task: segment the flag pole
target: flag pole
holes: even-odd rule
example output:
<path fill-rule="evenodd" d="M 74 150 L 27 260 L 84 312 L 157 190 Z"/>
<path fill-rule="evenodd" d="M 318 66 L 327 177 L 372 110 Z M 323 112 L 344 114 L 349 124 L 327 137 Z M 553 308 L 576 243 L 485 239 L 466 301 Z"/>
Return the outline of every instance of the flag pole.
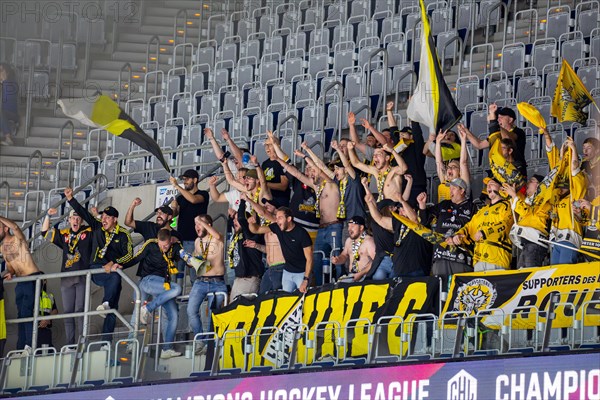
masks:
<path fill-rule="evenodd" d="M 593 258 L 599 260 L 600 260 L 600 256 L 594 254 L 578 248 L 569 247 L 569 246 L 563 244 L 540 238 L 538 238 L 538 241 L 554 246 L 557 246 L 576 251 Z"/>

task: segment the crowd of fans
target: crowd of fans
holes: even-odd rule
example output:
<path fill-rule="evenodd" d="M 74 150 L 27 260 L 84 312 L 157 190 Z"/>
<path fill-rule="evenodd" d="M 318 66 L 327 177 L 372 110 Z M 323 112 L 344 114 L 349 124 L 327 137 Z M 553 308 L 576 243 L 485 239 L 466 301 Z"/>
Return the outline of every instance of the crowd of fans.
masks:
<path fill-rule="evenodd" d="M 464 272 L 531 267 L 591 260 L 600 253 L 598 230 L 600 143 L 597 138 L 586 138 L 580 150 L 569 137 L 562 143 L 554 143 L 548 131 L 541 132 L 548 158 L 549 175 L 528 175 L 525 132 L 516 125 L 515 110 L 489 105 L 489 135 L 485 141 L 477 138 L 464 126 L 424 137 L 418 123 L 399 129 L 392 112 L 394 103 L 387 103 L 388 130 L 379 131 L 366 120 L 360 121 L 367 135 L 362 139 L 357 132 L 355 115 L 348 113 L 349 135 L 331 143 L 332 156 L 327 163 L 305 142 L 294 154 L 285 154 L 278 139 L 270 131 L 264 145 L 268 159 L 261 163 L 247 150 L 237 146 L 225 129 L 220 133 L 227 147 L 225 151 L 209 127 L 204 132 L 221 164 L 230 190 L 221 192 L 217 175 L 208 179 L 209 191 L 198 189 L 199 175 L 195 169 L 186 170 L 181 177 L 170 181 L 179 194 L 170 206 L 157 207 L 155 222 L 134 220 L 134 210 L 142 201 L 136 197 L 126 213 L 125 224 L 144 237 L 144 243 L 135 254 L 128 231 L 118 224 L 119 211 L 107 206 L 98 217 L 79 204 L 69 187 L 64 193 L 72 208 L 66 229 L 52 229 L 50 218 L 58 212 L 51 208 L 42 228 L 46 238 L 63 250 L 63 271 L 102 268 L 108 273 L 92 275 L 94 283 L 104 288 L 104 298 L 97 310 L 106 318 L 102 329 L 108 341 L 115 326 L 115 314 L 101 312 L 118 308 L 122 277 L 114 271 L 138 265 L 139 287 L 149 301 L 141 309 L 140 322 L 146 323 L 151 312 L 163 306 L 166 318 L 162 359 L 181 355 L 172 348 L 178 313 L 176 300 L 183 288 L 170 278 L 187 265 L 193 283 L 186 312 L 193 334 L 202 333 L 199 306 L 212 293 L 229 292 L 230 299 L 278 290 L 306 292 L 309 287 L 335 281 L 346 282 L 435 275 L 441 278 L 446 291 L 450 275 Z M 498 144 L 499 158 L 489 161 L 504 173 L 490 172 L 484 180 L 482 193 L 473 193 L 467 141 L 478 151 Z M 61 280 L 63 313 L 83 311 L 86 279 L 75 277 Z M 231 238 L 215 229 L 207 209 L 209 202 L 228 203 Z M 428 197 L 425 165 L 426 157 L 434 157 L 440 182 L 435 199 Z M 37 269 L 6 257 L 9 271 L 19 276 L 37 273 Z M 3 245 L 21 233 L 14 223 L 2 218 L 3 228 L 0 234 Z M 65 319 L 66 342 L 74 344 L 82 321 Z M 16 297 L 20 317 L 31 316 L 33 296 Z M 19 346 L 31 345 L 31 330 L 22 325 Z M 228 270 L 236 275 L 230 288 L 226 286 Z M 172 228 L 173 217 L 177 217 L 177 229 Z M 505 180 L 507 172 L 518 179 Z"/>

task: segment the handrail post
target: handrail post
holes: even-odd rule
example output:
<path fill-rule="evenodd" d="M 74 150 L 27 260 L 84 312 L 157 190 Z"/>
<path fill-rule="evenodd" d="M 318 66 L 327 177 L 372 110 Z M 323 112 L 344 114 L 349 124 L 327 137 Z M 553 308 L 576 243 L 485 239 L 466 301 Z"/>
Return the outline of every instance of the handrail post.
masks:
<path fill-rule="evenodd" d="M 149 39 L 147 43 L 146 52 L 146 56 L 145 73 L 147 74 L 151 71 L 149 70 L 150 66 L 150 48 L 153 43 L 157 44 L 156 45 L 156 49 L 154 71 L 158 71 L 159 69 L 160 42 L 159 36 L 155 35 Z M 155 84 L 155 96 L 158 92 L 158 80 Z M 146 97 L 148 93 L 144 93 L 144 97 Z M 146 86 L 145 90 L 149 89 Z M 155 78 L 158 79 L 158 76 Z"/>
<path fill-rule="evenodd" d="M 180 9 L 175 16 L 174 20 L 173 31 L 173 59 L 172 63 L 174 68 L 176 64 L 176 55 L 178 31 L 178 26 L 177 26 L 180 15 L 183 14 L 184 18 L 183 30 L 183 43 L 187 43 L 187 36 L 188 14 L 186 9 Z M 186 66 L 186 51 L 184 46 L 183 59 L 183 65 Z"/>
<path fill-rule="evenodd" d="M 86 277 L 85 288 L 84 307 L 83 311 L 86 313 L 83 318 L 82 336 L 87 337 L 89 328 L 89 315 L 87 315 L 90 306 L 91 288 L 91 273 L 88 272 L 85 276 Z"/>
<path fill-rule="evenodd" d="M 34 66 L 30 65 L 27 82 L 28 82 L 27 91 L 26 109 L 25 124 L 25 138 L 28 138 L 29 136 L 31 125 L 31 120 L 32 106 L 33 98 L 32 100 L 33 92 L 33 88 Z M 33 64 L 33 56 L 29 63 Z"/>
<path fill-rule="evenodd" d="M 62 73 L 63 55 L 64 35 L 64 31 L 61 30 L 59 40 L 58 63 L 56 73 L 55 83 L 56 87 L 55 92 L 55 105 L 61 96 L 61 83 Z M 53 112 L 55 117 L 57 115 L 57 111 L 58 107 L 55 106 Z"/>
<path fill-rule="evenodd" d="M 26 178 L 25 197 L 29 191 L 30 182 L 31 176 L 31 165 L 34 158 L 39 158 L 39 163 L 37 181 L 36 189 L 37 193 L 36 194 L 36 215 L 40 214 L 39 213 L 39 199 L 41 183 L 41 172 L 43 159 L 42 158 L 42 154 L 40 150 L 35 150 L 30 156 L 28 160 L 27 168 L 26 173 L 27 174 Z M 26 220 L 27 209 L 26 208 L 26 204 L 25 202 L 24 213 L 24 220 Z"/>
<path fill-rule="evenodd" d="M 38 330 L 37 328 L 38 324 L 39 310 L 40 301 L 39 301 L 41 293 L 41 282 L 39 279 L 35 281 L 35 288 L 34 307 L 33 311 L 32 332 L 32 344 L 31 342 L 32 353 L 34 353 L 37 347 Z"/>
<path fill-rule="evenodd" d="M 85 64 L 83 80 L 85 82 L 87 79 L 88 74 L 90 67 L 90 59 L 91 39 L 92 27 L 92 23 L 89 19 L 87 22 L 87 30 L 86 39 L 85 54 L 84 58 Z"/>
<path fill-rule="evenodd" d="M 127 85 L 127 95 L 126 99 L 129 100 L 131 96 L 132 71 L 132 69 L 131 64 L 127 62 L 121 68 L 119 73 L 118 84 L 117 101 L 120 105 L 122 101 L 121 97 L 122 85 L 122 74 L 126 69 L 129 73 Z"/>
<path fill-rule="evenodd" d="M 382 97 L 383 95 L 382 108 L 382 115 L 386 114 L 387 83 L 388 63 L 388 56 L 386 48 L 380 48 L 373 51 L 369 56 L 367 64 L 367 88 L 366 86 L 367 94 L 366 92 L 369 109 L 371 109 L 371 63 L 372 59 L 380 53 L 384 54 L 383 55 L 383 70 L 384 74 L 383 79 L 383 90 Z"/>
<path fill-rule="evenodd" d="M 490 19 L 491 15 L 496 9 L 501 8 L 504 13 L 504 27 L 502 31 L 503 35 L 502 48 L 504 48 L 506 41 L 506 35 L 507 17 L 508 19 L 507 11 L 507 7 L 505 3 L 499 2 L 488 8 L 487 11 L 486 27 L 485 36 L 485 43 L 489 43 Z M 498 25 L 500 25 L 501 16 L 499 15 L 498 21 Z M 486 53 L 486 66 L 487 64 L 487 51 Z M 492 54 L 492 64 L 493 62 L 493 52 Z"/>
<path fill-rule="evenodd" d="M 293 127 L 292 140 L 292 163 L 295 163 L 295 153 L 298 135 L 298 118 L 294 115 L 292 114 L 287 116 L 282 120 L 278 123 L 277 132 L 280 133 L 281 128 L 287 121 L 292 120 L 294 121 Z"/>
<path fill-rule="evenodd" d="M 338 142 L 341 136 L 342 124 L 343 91 L 344 87 L 341 81 L 335 81 L 329 83 L 323 90 L 322 88 L 321 96 L 323 100 L 323 107 L 321 117 L 322 117 L 321 126 L 321 142 L 325 144 L 325 121 L 326 101 L 326 97 L 328 92 L 334 87 L 338 86 L 340 92 L 338 96 L 338 130 L 337 128 Z"/>
<path fill-rule="evenodd" d="M 453 42 L 458 42 L 459 49 L 458 53 L 459 57 L 458 70 L 458 78 L 462 77 L 461 76 L 461 73 L 463 60 L 463 56 L 464 46 L 463 41 L 459 35 L 455 35 L 454 37 L 444 44 L 442 51 L 441 65 L 442 71 L 443 73 L 443 68 L 445 61 L 445 56 L 446 50 L 450 44 L 455 43 Z M 452 59 L 455 59 L 455 55 L 454 58 Z"/>
<path fill-rule="evenodd" d="M 0 189 L 2 188 L 6 188 L 6 199 L 4 215 L 6 217 L 8 217 L 9 208 L 10 188 L 10 184 L 6 181 L 4 181 L 0 183 Z"/>

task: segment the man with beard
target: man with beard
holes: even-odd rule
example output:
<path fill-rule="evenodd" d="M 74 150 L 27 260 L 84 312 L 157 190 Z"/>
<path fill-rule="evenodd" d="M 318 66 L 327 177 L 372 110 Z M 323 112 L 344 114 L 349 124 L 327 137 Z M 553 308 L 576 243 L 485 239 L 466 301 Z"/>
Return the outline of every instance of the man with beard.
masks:
<path fill-rule="evenodd" d="M 506 192 L 511 198 L 511 209 L 519 216 L 511 232 L 512 238 L 515 245 L 521 249 L 517 263 L 517 268 L 525 268 L 543 266 L 545 258 L 548 253 L 548 244 L 537 240 L 539 239 L 548 240 L 548 224 L 552 207 L 549 201 L 541 202 L 536 202 L 536 195 L 538 188 L 544 177 L 540 175 L 535 174 L 527 181 L 526 192 L 527 197 L 523 199 L 516 190 L 516 187 L 504 183 L 503 187 Z"/>
<path fill-rule="evenodd" d="M 588 178 L 589 184 L 586 197 L 590 202 L 600 195 L 600 141 L 595 137 L 588 137 L 583 142 L 582 148 L 583 160 L 581 167 L 585 172 Z"/>
<path fill-rule="evenodd" d="M 304 158 L 311 167 L 312 176 L 308 177 L 302 173 L 294 166 L 286 163 L 282 159 L 277 159 L 282 166 L 289 174 L 314 190 L 316 194 L 316 202 L 315 207 L 319 221 L 319 228 L 317 232 L 314 249 L 315 253 L 314 258 L 314 264 L 315 282 L 317 286 L 323 285 L 323 278 L 322 251 L 327 257 L 335 247 L 334 242 L 336 237 L 341 241 L 343 225 L 343 221 L 338 218 L 338 208 L 340 201 L 340 194 L 338 185 L 328 175 L 321 172 L 311 159 L 306 157 L 302 152 L 297 150 L 295 154 L 299 157 Z M 307 147 L 305 143 L 303 148 Z"/>
<path fill-rule="evenodd" d="M 171 207 L 164 205 L 155 209 L 156 217 L 156 222 L 136 220 L 134 220 L 134 212 L 135 208 L 142 204 L 142 200 L 140 198 L 136 197 L 132 202 L 126 214 L 124 224 L 132 229 L 137 233 L 141 234 L 145 240 L 153 239 L 157 237 L 158 232 L 162 229 L 172 230 L 170 225 L 173 218 L 173 210 Z M 181 240 L 180 232 L 172 231 L 171 234 L 174 239 Z"/>
<path fill-rule="evenodd" d="M 129 233 L 118 224 L 118 212 L 113 206 L 106 207 L 102 212 L 101 222 L 93 216 L 74 197 L 72 188 L 66 188 L 63 193 L 74 211 L 87 222 L 91 229 L 92 243 L 90 269 L 103 268 L 107 274 L 96 274 L 91 278 L 95 284 L 104 288 L 103 302 L 96 310 L 101 311 L 118 308 L 121 291 L 121 276 L 117 273 L 111 272 L 113 265 L 127 263 L 133 256 L 133 247 Z M 103 340 L 110 341 L 115 327 L 116 317 L 112 312 L 108 314 L 101 314 L 106 317 L 103 326 Z"/>
<path fill-rule="evenodd" d="M 308 234 L 303 228 L 293 222 L 293 218 L 290 209 L 285 207 L 279 207 L 276 212 L 276 222 L 267 226 L 259 226 L 255 223 L 249 223 L 250 232 L 257 234 L 265 234 L 271 232 L 277 235 L 285 261 L 282 279 L 282 287 L 284 291 L 292 292 L 298 289 L 301 293 L 306 293 L 308 289 L 308 284 L 313 266 L 313 256 L 312 243 Z"/>
<path fill-rule="evenodd" d="M 177 229 L 181 237 L 184 250 L 189 253 L 194 252 L 194 244 L 196 237 L 196 232 L 194 224 L 194 218 L 198 215 L 207 213 L 209 198 L 209 192 L 198 190 L 199 173 L 193 169 L 188 169 L 180 177 L 183 182 L 183 187 L 179 185 L 175 177 L 170 177 L 170 181 L 173 186 L 179 193 L 171 205 L 174 211 L 174 216 L 178 216 Z M 192 268 L 190 271 L 190 280 L 193 282 L 195 278 L 195 272 Z M 178 267 L 181 271 L 184 267 L 184 263 L 179 263 Z"/>
<path fill-rule="evenodd" d="M 394 246 L 392 255 L 393 269 L 393 277 L 420 277 L 428 274 L 431 263 L 432 245 L 394 217 L 384 217 L 380 212 L 373 196 L 370 192 L 367 192 L 365 199 L 372 217 L 375 222 L 383 228 L 394 233 Z M 398 214 L 413 221 L 417 221 L 417 214 L 403 198 L 399 196 L 400 201 L 397 205 L 399 205 Z"/>
<path fill-rule="evenodd" d="M 470 174 L 467 147 L 467 134 L 468 130 L 463 124 L 458 124 L 457 129 L 461 139 L 462 143 L 460 147 L 460 160 L 452 159 L 446 163 L 443 158 L 442 153 L 442 142 L 452 135 L 451 131 L 440 132 L 437 136 L 434 152 L 435 156 L 437 173 L 441 181 L 438 187 L 438 196 L 437 201 L 440 203 L 445 200 L 451 199 L 450 186 L 447 184 L 458 178 L 462 179 L 467 184 L 466 197 L 470 197 Z"/>
<path fill-rule="evenodd" d="M 375 257 L 375 243 L 372 237 L 367 234 L 365 226 L 366 222 L 363 216 L 354 216 L 348 222 L 348 233 L 349 237 L 346 241 L 343 250 L 339 256 L 332 256 L 332 263 L 337 264 L 344 264 L 348 261 L 348 277 L 357 282 L 362 281 L 370 270 L 373 261 Z"/>
<path fill-rule="evenodd" d="M 492 178 L 487 182 L 487 193 L 491 203 L 483 207 L 459 230 L 453 236 L 446 239 L 448 244 L 458 246 L 465 244 L 474 244 L 473 268 L 475 272 L 500 269 L 509 269 L 512 257 L 512 243 L 509 237 L 510 230 L 514 221 L 510 205 L 500 194 L 500 184 Z"/>
<path fill-rule="evenodd" d="M 351 164 L 356 168 L 368 174 L 372 175 L 376 178 L 378 195 L 377 201 L 387 198 L 398 201 L 401 196 L 402 190 L 402 176 L 407 170 L 407 165 L 399 154 L 393 149 L 387 145 L 382 148 L 375 149 L 373 155 L 373 164 L 370 165 L 360 162 L 354 150 L 354 142 L 349 142 L 347 146 Z M 390 157 L 386 152 L 391 153 L 396 161 L 398 166 L 392 167 L 390 164 Z"/>
<path fill-rule="evenodd" d="M 224 247 L 224 241 L 223 237 L 212 225 L 213 221 L 210 215 L 203 214 L 194 218 L 195 228 L 197 236 L 194 247 L 194 257 L 198 258 L 206 263 L 206 267 L 205 271 L 198 271 L 201 275 L 197 276 L 193 284 L 189 297 L 187 311 L 189 324 L 193 332 L 194 336 L 203 332 L 202 325 L 199 313 L 200 306 L 210 293 L 216 293 L 220 292 L 227 293 L 227 289 L 224 278 L 225 271 L 223 255 Z M 217 302 L 216 308 L 220 308 L 223 304 L 223 300 L 222 296 L 215 295 L 213 301 Z M 201 341 L 198 350 L 200 353 L 205 352 L 206 341 Z M 210 304 L 208 309 L 212 309 Z"/>
<path fill-rule="evenodd" d="M 476 212 L 476 208 L 468 197 L 468 184 L 462 178 L 456 178 L 447 184 L 450 190 L 450 199 L 442 201 L 435 205 L 426 207 L 427 197 L 426 193 L 421 193 L 417 198 L 420 219 L 424 226 L 431 226 L 436 219 L 434 231 L 446 237 L 450 237 L 468 222 Z M 471 254 L 465 249 L 444 247 L 437 244 L 434 247 L 432 270 L 432 274 L 442 278 L 443 290 L 446 293 L 448 277 L 454 274 L 467 272 L 471 271 Z"/>
<path fill-rule="evenodd" d="M 38 275 L 42 273 L 36 265 L 29 250 L 29 246 L 26 238 L 18 225 L 9 219 L 0 216 L 0 251 L 6 264 L 7 273 L 4 279 L 9 280 L 14 276 L 19 277 Z M 19 282 L 15 288 L 15 300 L 17 308 L 17 318 L 29 318 L 33 317 L 35 297 L 35 281 Z M 18 334 L 17 349 L 29 349 L 32 345 L 33 326 L 32 322 L 19 323 L 18 330 Z"/>
<path fill-rule="evenodd" d="M 61 268 L 61 272 L 85 270 L 89 268 L 91 249 L 91 228 L 82 224 L 83 220 L 74 210 L 70 210 L 68 221 L 69 227 L 58 230 L 50 227 L 50 217 L 57 214 L 57 209 L 49 208 L 40 230 L 46 239 L 61 249 L 63 254 Z M 84 311 L 85 295 L 85 285 L 86 277 L 82 276 L 67 277 L 61 279 L 61 290 L 63 309 L 64 314 Z M 75 344 L 77 339 L 81 334 L 83 326 L 83 317 L 76 318 L 64 318 L 66 344 Z"/>

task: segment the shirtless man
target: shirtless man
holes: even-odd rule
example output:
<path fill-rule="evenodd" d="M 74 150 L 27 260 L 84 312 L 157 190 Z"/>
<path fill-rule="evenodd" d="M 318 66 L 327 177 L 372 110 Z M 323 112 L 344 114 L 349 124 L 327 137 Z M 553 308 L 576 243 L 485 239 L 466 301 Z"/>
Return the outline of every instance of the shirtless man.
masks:
<path fill-rule="evenodd" d="M 341 241 L 343 226 L 343 220 L 338 218 L 338 209 L 340 201 L 340 191 L 337 182 L 329 175 L 323 172 L 315 165 L 313 160 L 300 151 L 296 150 L 296 156 L 300 158 L 304 158 L 308 165 L 312 166 L 310 176 L 305 175 L 292 165 L 286 163 L 282 160 L 278 158 L 278 160 L 284 169 L 291 175 L 307 186 L 312 188 L 316 194 L 316 202 L 315 206 L 319 220 L 319 228 L 317 232 L 314 249 L 314 261 L 315 283 L 317 287 L 323 284 L 323 271 L 322 264 L 323 252 L 327 257 L 336 246 L 334 242 L 336 237 Z M 308 147 L 306 143 L 302 143 L 302 147 L 305 151 Z"/>
<path fill-rule="evenodd" d="M 268 230 L 264 235 L 265 245 L 257 248 L 266 254 L 267 267 L 261 280 L 259 291 L 260 295 L 266 293 L 272 290 L 278 290 L 282 288 L 282 277 L 285 260 L 281 249 L 281 245 L 276 234 Z M 276 206 L 269 200 L 265 200 L 262 206 L 243 195 L 243 199 L 248 203 L 252 205 L 252 209 L 257 213 L 261 220 L 272 221 L 276 221 Z M 247 243 L 251 245 L 254 243 Z"/>
<path fill-rule="evenodd" d="M 189 323 L 194 335 L 196 335 L 203 332 L 202 325 L 199 314 L 200 306 L 209 293 L 213 293 L 222 292 L 227 293 L 227 288 L 224 279 L 225 268 L 223 255 L 224 253 L 224 239 L 222 235 L 212 227 L 213 220 L 209 215 L 203 214 L 195 217 L 194 221 L 197 237 L 195 244 L 194 256 L 206 261 L 209 266 L 204 274 L 197 276 L 193 284 L 189 297 L 187 312 Z M 201 341 L 198 348 L 198 352 L 204 352 L 206 348 L 206 343 Z M 222 305 L 223 297 L 219 296 L 215 296 L 219 309 Z"/>
<path fill-rule="evenodd" d="M 350 142 L 347 144 L 350 161 L 354 167 L 375 177 L 377 182 L 378 195 L 377 202 L 387 198 L 396 201 L 400 201 L 402 184 L 402 176 L 407 170 L 407 165 L 399 154 L 387 144 L 380 148 L 375 149 L 373 155 L 373 165 L 367 165 L 359 160 L 354 150 L 354 143 Z M 389 153 L 396 159 L 397 166 L 393 167 L 390 164 L 390 158 Z"/>
<path fill-rule="evenodd" d="M 22 277 L 42 274 L 36 265 L 29 250 L 27 240 L 18 225 L 9 219 L 0 216 L 0 251 L 6 263 L 7 273 L 4 279 L 9 280 L 14 276 Z M 35 281 L 19 282 L 15 288 L 15 299 L 17 307 L 18 318 L 29 318 L 33 316 L 35 297 Z M 26 349 L 26 346 L 32 347 L 33 324 L 30 322 L 19 323 L 17 349 Z"/>
<path fill-rule="evenodd" d="M 348 277 L 357 282 L 362 281 L 371 268 L 372 261 L 375 257 L 375 243 L 372 236 L 368 235 L 366 231 L 364 216 L 354 216 L 348 222 L 348 231 L 349 237 L 346 241 L 342 253 L 338 256 L 333 256 L 331 261 L 335 264 L 344 264 L 348 261 Z"/>

